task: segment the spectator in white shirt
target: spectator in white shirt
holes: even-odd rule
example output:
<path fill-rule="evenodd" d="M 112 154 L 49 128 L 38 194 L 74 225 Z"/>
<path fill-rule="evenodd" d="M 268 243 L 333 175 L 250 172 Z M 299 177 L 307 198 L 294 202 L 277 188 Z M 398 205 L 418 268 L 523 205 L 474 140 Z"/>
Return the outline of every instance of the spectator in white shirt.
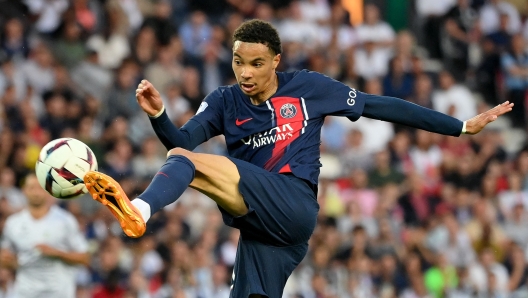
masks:
<path fill-rule="evenodd" d="M 490 0 L 487 4 L 482 7 L 480 11 L 480 26 L 482 33 L 486 35 L 494 32 L 498 30 L 500 25 L 500 18 L 501 14 L 507 14 L 508 16 L 509 23 L 507 27 L 508 33 L 513 34 L 519 33 L 522 25 L 520 15 L 518 10 L 511 4 L 506 1 L 500 0 Z"/>
<path fill-rule="evenodd" d="M 69 4 L 69 0 L 26 0 L 22 1 L 27 5 L 31 14 L 37 17 L 35 24 L 36 29 L 42 33 L 51 33 L 58 28 L 62 20 L 62 13 L 68 8 Z"/>
<path fill-rule="evenodd" d="M 477 114 L 477 105 L 476 100 L 469 89 L 463 85 L 456 84 L 452 75 L 446 71 L 442 71 L 439 76 L 440 90 L 434 92 L 432 99 L 433 108 L 437 111 L 450 115 L 458 119 L 465 120 L 472 118 L 473 116 Z"/>
<path fill-rule="evenodd" d="M 473 263 L 469 268 L 469 279 L 474 286 L 478 292 L 484 292 L 488 290 L 488 284 L 489 276 L 488 272 L 494 275 L 496 284 L 496 290 L 503 292 L 508 290 L 508 273 L 505 267 L 501 264 L 496 261 L 494 257 L 494 254 L 491 248 L 486 248 L 480 253 L 479 260 L 480 262 Z"/>
<path fill-rule="evenodd" d="M 370 41 L 375 43 L 376 48 L 385 49 L 390 49 L 394 43 L 395 37 L 395 32 L 389 24 L 385 22 L 380 19 L 380 13 L 378 7 L 372 4 L 367 4 L 365 7 L 365 22 L 356 29 L 360 42 L 365 42 Z"/>

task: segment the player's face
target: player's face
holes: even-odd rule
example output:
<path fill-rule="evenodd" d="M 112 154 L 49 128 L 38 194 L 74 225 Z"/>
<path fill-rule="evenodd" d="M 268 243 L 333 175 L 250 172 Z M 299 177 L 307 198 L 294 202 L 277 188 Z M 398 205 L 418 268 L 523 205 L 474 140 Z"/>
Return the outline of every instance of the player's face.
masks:
<path fill-rule="evenodd" d="M 36 177 L 37 176 L 29 175 L 26 179 L 23 189 L 23 191 L 28 201 L 28 205 L 36 207 L 41 206 L 45 204 L 47 200 L 49 195 L 40 185 Z"/>
<path fill-rule="evenodd" d="M 252 43 L 235 41 L 233 48 L 233 56 L 232 67 L 239 85 L 243 92 L 250 97 L 262 102 L 268 98 L 259 98 L 259 95 L 266 96 L 264 95 L 272 96 L 266 92 L 275 87 L 274 85 L 276 77 L 275 70 L 280 60 L 280 54 L 274 55 L 266 45 L 258 43 Z"/>

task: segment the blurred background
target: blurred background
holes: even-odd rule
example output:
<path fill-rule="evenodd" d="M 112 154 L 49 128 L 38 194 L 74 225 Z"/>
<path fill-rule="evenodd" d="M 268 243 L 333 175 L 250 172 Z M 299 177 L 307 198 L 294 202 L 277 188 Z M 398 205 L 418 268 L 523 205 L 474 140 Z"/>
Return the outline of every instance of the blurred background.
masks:
<path fill-rule="evenodd" d="M 528 1 L 524 0 L 268 0 L 0 0 L 0 229 L 7 216 L 24 208 L 26 201 L 20 189 L 23 176 L 33 171 L 40 148 L 53 138 L 74 137 L 88 144 L 96 154 L 101 170 L 119 181 L 131 198 L 142 192 L 165 159 L 166 151 L 153 133 L 148 120 L 135 101 L 135 87 L 145 77 L 161 92 L 171 120 L 180 127 L 194 114 L 205 95 L 221 85 L 235 83 L 231 68 L 231 35 L 245 19 L 259 18 L 275 24 L 284 43 L 280 72 L 306 68 L 326 74 L 364 92 L 398 97 L 465 120 L 507 99 L 515 103 L 515 110 L 476 136 L 446 137 L 365 118 L 353 123 L 345 119 L 327 117 L 322 133 L 322 165 L 319 190 L 320 216 L 307 256 L 290 278 L 283 297 L 417 298 L 422 297 L 528 297 L 528 158 L 526 108 L 528 84 Z M 224 226 L 215 202 L 190 189 L 177 201 L 149 220 L 147 235 L 137 240 L 126 238 L 111 213 L 88 196 L 56 203 L 74 214 L 89 242 L 92 255 L 91 266 L 78 269 L 78 297 L 227 297 L 239 232 Z M 199 152 L 226 154 L 223 138 L 217 137 L 197 148 Z M 14 272 L 0 268 L 0 298 L 13 282 Z"/>

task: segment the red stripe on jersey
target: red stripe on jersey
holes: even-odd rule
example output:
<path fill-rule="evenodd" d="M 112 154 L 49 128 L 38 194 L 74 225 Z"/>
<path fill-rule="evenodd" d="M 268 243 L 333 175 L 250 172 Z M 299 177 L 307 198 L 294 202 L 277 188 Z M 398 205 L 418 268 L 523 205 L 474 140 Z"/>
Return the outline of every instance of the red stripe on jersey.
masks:
<path fill-rule="evenodd" d="M 287 164 L 279 170 L 279 173 L 290 173 L 292 172 L 289 164 Z"/>
<path fill-rule="evenodd" d="M 270 171 L 274 168 L 284 155 L 286 147 L 299 137 L 301 130 L 303 127 L 304 115 L 299 98 L 285 97 L 276 97 L 271 99 L 271 100 L 277 121 L 276 140 L 271 158 L 265 163 L 264 168 L 269 171 Z"/>

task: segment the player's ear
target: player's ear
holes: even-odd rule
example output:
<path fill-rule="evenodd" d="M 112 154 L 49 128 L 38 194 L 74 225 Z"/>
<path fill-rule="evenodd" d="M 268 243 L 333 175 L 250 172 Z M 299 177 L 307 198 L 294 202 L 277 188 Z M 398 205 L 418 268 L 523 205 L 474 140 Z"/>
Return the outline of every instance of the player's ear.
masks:
<path fill-rule="evenodd" d="M 281 54 L 278 54 L 274 56 L 272 64 L 273 65 L 273 69 L 276 69 L 277 68 L 281 58 Z"/>

